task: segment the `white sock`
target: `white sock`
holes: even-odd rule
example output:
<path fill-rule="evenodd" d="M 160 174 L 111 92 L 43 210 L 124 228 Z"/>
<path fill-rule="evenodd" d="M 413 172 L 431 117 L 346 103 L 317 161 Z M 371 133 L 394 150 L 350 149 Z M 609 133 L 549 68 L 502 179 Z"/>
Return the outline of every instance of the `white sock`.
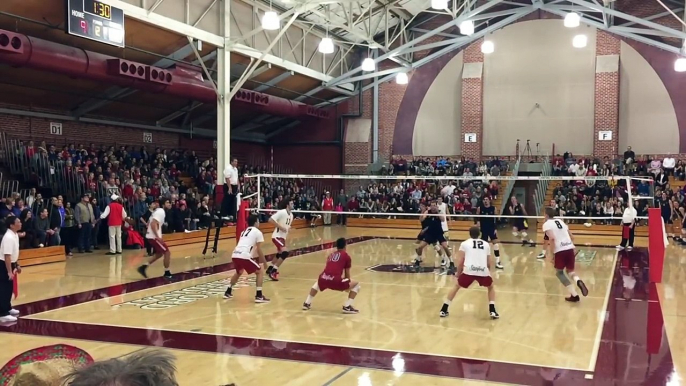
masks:
<path fill-rule="evenodd" d="M 491 305 L 495 305 L 495 301 L 489 301 L 490 306 Z"/>
<path fill-rule="evenodd" d="M 278 272 L 278 269 L 279 267 L 275 265 L 273 265 L 273 272 Z"/>
<path fill-rule="evenodd" d="M 578 295 L 575 289 L 573 284 L 571 284 L 566 287 L 572 296 L 578 296 Z"/>
<path fill-rule="evenodd" d="M 575 283 L 579 281 L 580 279 L 580 277 L 574 273 L 571 274 L 573 280 Z"/>
<path fill-rule="evenodd" d="M 500 260 L 500 256 L 496 256 L 495 258 L 496 262 L 496 264 L 500 264 L 501 258 Z"/>
<path fill-rule="evenodd" d="M 313 299 L 314 298 L 310 295 L 308 295 L 306 300 L 305 303 L 307 304 L 311 304 L 311 303 Z"/>
<path fill-rule="evenodd" d="M 444 304 L 449 305 L 447 306 L 451 305 L 452 301 L 447 299 L 444 301 Z"/>
<path fill-rule="evenodd" d="M 344 306 L 347 307 L 352 306 L 354 300 L 355 299 L 347 298 L 345 303 Z"/>

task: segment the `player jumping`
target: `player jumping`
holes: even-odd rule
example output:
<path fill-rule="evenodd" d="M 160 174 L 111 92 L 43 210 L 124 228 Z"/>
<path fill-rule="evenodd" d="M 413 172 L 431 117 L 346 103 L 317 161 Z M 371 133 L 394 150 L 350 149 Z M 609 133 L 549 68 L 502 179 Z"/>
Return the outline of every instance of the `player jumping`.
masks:
<path fill-rule="evenodd" d="M 170 258 L 171 254 L 169 248 L 163 240 L 162 237 L 162 227 L 165 222 L 166 215 L 165 210 L 171 209 L 171 203 L 169 199 L 163 198 L 159 200 L 159 206 L 154 210 L 149 219 L 147 228 L 146 237 L 147 241 L 153 247 L 154 255 L 146 262 L 138 267 L 137 271 L 144 277 L 147 278 L 147 269 L 149 265 L 154 263 L 155 261 L 164 256 L 163 262 L 165 270 L 163 277 L 167 279 L 171 279 L 172 275 L 169 269 L 170 265 Z"/>
<path fill-rule="evenodd" d="M 511 199 L 511 204 L 509 208 L 511 216 L 517 216 L 514 218 L 513 231 L 513 235 L 520 238 L 522 242 L 522 246 L 526 246 L 527 244 L 532 247 L 536 246 L 535 242 L 532 239 L 528 238 L 527 229 L 528 231 L 528 225 L 527 221 L 524 217 L 528 215 L 523 205 L 521 205 L 514 196 Z"/>
<path fill-rule="evenodd" d="M 468 288 L 475 280 L 480 286 L 488 288 L 489 312 L 491 319 L 498 319 L 499 315 L 495 308 L 495 291 L 492 277 L 490 276 L 491 260 L 490 245 L 479 238 L 481 231 L 478 227 L 474 226 L 469 229 L 470 238 L 461 243 L 458 253 L 458 274 L 457 281 L 453 289 L 449 292 L 440 312 L 440 317 L 447 317 L 449 314 L 449 307 L 460 288 Z"/>
<path fill-rule="evenodd" d="M 266 272 L 272 281 L 278 281 L 278 270 L 288 256 L 289 254 L 286 244 L 286 239 L 291 225 L 293 221 L 293 216 L 292 211 L 294 207 L 293 200 L 287 196 L 280 203 L 279 210 L 270 217 L 269 222 L 275 226 L 272 236 L 272 241 L 277 248 L 277 253 L 270 266 L 268 267 Z"/>
<path fill-rule="evenodd" d="M 224 295 L 225 300 L 233 298 L 232 289 L 244 271 L 249 275 L 256 272 L 256 290 L 255 303 L 267 303 L 271 301 L 262 294 L 262 286 L 264 278 L 264 273 L 262 264 L 266 264 L 265 256 L 261 249 L 261 245 L 264 240 L 264 236 L 258 227 L 259 223 L 257 216 L 251 215 L 247 219 L 248 227 L 240 234 L 240 239 L 232 254 L 232 261 L 234 265 L 235 272 Z M 255 253 L 258 257 L 258 263 L 253 260 Z"/>
<path fill-rule="evenodd" d="M 579 302 L 580 298 L 577 293 L 573 285 L 563 271 L 566 269 L 568 276 L 572 278 L 584 296 L 588 296 L 588 289 L 584 283 L 575 272 L 575 247 L 573 241 L 573 236 L 568 227 L 562 219 L 555 219 L 555 209 L 549 207 L 545 209 L 545 220 L 542 229 L 548 239 L 548 248 L 551 255 L 554 253 L 554 264 L 557 277 L 570 293 L 570 297 L 564 299 L 569 302 Z"/>
<path fill-rule="evenodd" d="M 499 242 L 496 226 L 495 207 L 492 206 L 489 198 L 485 197 L 481 206 L 477 208 L 477 215 L 488 215 L 494 217 L 485 217 L 481 218 L 476 222 L 479 224 L 481 233 L 481 239 L 487 243 L 490 241 L 493 245 L 493 249 L 495 257 L 495 268 L 500 269 L 504 269 L 504 267 L 501 263 L 500 259 Z"/>
<path fill-rule="evenodd" d="M 302 306 L 303 310 L 309 310 L 313 299 L 319 291 L 323 291 L 328 289 L 336 291 L 349 292 L 348 297 L 343 307 L 343 313 L 350 314 L 356 314 L 360 312 L 352 306 L 353 302 L 360 290 L 360 284 L 355 281 L 351 281 L 350 275 L 351 259 L 345 250 L 346 246 L 346 242 L 345 238 L 340 238 L 336 240 L 336 246 L 337 250 L 328 256 L 325 268 L 310 290 L 309 294 Z"/>

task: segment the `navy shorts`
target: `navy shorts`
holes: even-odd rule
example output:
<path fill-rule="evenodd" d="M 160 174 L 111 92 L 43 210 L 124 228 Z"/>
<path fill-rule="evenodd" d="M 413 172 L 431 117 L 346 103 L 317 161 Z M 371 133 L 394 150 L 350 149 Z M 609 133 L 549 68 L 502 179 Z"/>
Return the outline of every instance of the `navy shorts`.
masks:
<path fill-rule="evenodd" d="M 491 227 L 483 228 L 482 226 L 481 231 L 481 239 L 486 242 L 498 240 L 497 231 L 495 227 Z"/>

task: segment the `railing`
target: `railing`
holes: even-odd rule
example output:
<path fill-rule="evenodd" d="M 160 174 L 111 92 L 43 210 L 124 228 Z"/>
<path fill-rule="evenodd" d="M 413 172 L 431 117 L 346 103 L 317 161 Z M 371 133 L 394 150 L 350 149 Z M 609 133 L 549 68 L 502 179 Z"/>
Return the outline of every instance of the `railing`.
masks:
<path fill-rule="evenodd" d="M 503 190 L 502 201 L 500 211 L 500 215 L 505 214 L 505 211 L 508 206 L 509 202 L 509 198 L 512 193 L 516 180 L 508 180 L 505 189 Z M 512 170 L 512 176 L 516 177 L 518 174 L 521 162 L 521 156 L 517 158 L 517 159 Z"/>
<path fill-rule="evenodd" d="M 542 179 L 538 181 L 538 182 L 534 192 L 534 203 L 536 211 L 536 214 L 540 214 L 541 210 L 545 204 L 544 202 L 545 200 L 546 194 L 550 180 L 548 179 Z M 544 156 L 541 175 L 542 176 L 546 177 L 551 175 L 552 168 L 549 156 Z"/>

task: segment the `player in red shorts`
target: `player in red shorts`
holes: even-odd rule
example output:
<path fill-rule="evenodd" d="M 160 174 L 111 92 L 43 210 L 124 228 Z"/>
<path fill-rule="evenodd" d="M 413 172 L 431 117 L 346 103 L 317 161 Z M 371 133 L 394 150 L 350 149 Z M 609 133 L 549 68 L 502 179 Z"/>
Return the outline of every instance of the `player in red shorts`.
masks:
<path fill-rule="evenodd" d="M 545 236 L 548 240 L 548 245 L 549 255 L 554 255 L 554 264 L 556 271 L 556 275 L 560 282 L 569 290 L 570 296 L 564 299 L 569 302 L 579 302 L 580 298 L 578 295 L 574 286 L 564 272 L 566 270 L 568 276 L 572 278 L 584 296 L 588 296 L 588 290 L 584 283 L 575 272 L 575 247 L 573 241 L 573 237 L 567 225 L 562 219 L 554 218 L 555 214 L 554 208 L 549 207 L 545 209 L 545 221 L 542 227 Z"/>
<path fill-rule="evenodd" d="M 164 256 L 163 262 L 165 270 L 163 278 L 171 279 L 172 275 L 169 269 L 170 265 L 170 250 L 162 238 L 162 227 L 165 222 L 166 213 L 165 210 L 171 209 L 171 203 L 169 199 L 163 198 L 159 200 L 159 207 L 156 208 L 151 215 L 147 227 L 146 238 L 153 249 L 154 255 L 145 263 L 138 267 L 137 271 L 144 277 L 147 278 L 147 267 L 163 256 Z M 152 205 L 157 206 L 154 202 Z"/>
<path fill-rule="evenodd" d="M 323 291 L 327 289 L 344 292 L 349 292 L 348 297 L 343 307 L 343 313 L 350 314 L 356 314 L 360 312 L 351 306 L 360 289 L 360 283 L 350 280 L 351 259 L 345 250 L 346 246 L 346 242 L 345 238 L 339 238 L 336 242 L 337 251 L 328 256 L 324 270 L 311 289 L 309 294 L 306 300 L 303 304 L 303 310 L 309 310 L 313 299 L 319 291 Z"/>
<path fill-rule="evenodd" d="M 223 297 L 230 300 L 233 296 L 232 289 L 244 271 L 249 275 L 255 273 L 256 275 L 256 290 L 255 303 L 267 303 L 271 301 L 262 295 L 262 286 L 264 278 L 264 272 L 262 269 L 262 264 L 266 264 L 265 256 L 261 249 L 261 243 L 264 242 L 264 236 L 258 227 L 259 223 L 257 216 L 251 215 L 247 219 L 248 227 L 241 233 L 239 241 L 232 254 L 232 261 L 234 265 L 235 272 Z M 258 257 L 259 264 L 252 259 L 255 253 Z"/>
<path fill-rule="evenodd" d="M 470 238 L 461 243 L 458 253 L 457 264 L 458 271 L 457 282 L 453 289 L 449 292 L 440 312 L 440 317 L 447 317 L 449 313 L 448 309 L 460 288 L 468 288 L 475 280 L 479 285 L 488 289 L 489 308 L 489 312 L 491 319 L 498 319 L 499 315 L 495 308 L 495 292 L 492 278 L 490 275 L 490 270 L 493 265 L 491 257 L 491 251 L 489 243 L 480 239 L 481 231 L 480 227 L 474 226 L 469 229 Z"/>
<path fill-rule="evenodd" d="M 272 241 L 277 248 L 277 253 L 270 266 L 268 267 L 266 272 L 272 281 L 278 281 L 278 270 L 288 256 L 289 252 L 286 243 L 287 236 L 293 221 L 293 215 L 292 211 L 294 207 L 294 202 L 290 197 L 286 196 L 279 204 L 279 210 L 270 217 L 269 222 L 274 225 L 274 230 L 272 236 Z"/>

